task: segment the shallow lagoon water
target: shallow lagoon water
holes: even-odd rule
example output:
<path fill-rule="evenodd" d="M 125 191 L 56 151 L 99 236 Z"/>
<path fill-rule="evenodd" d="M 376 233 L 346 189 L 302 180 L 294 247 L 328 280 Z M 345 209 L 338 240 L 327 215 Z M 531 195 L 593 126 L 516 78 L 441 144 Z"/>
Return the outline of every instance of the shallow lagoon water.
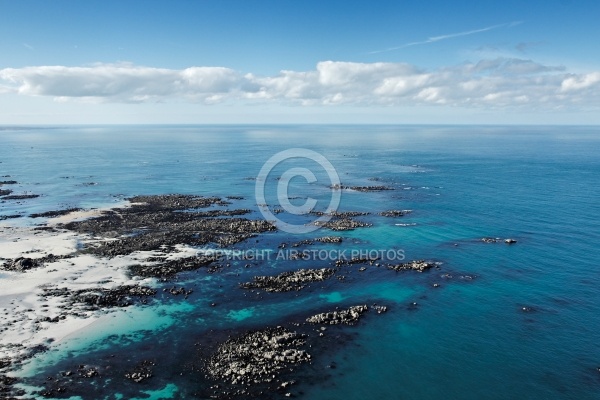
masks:
<path fill-rule="evenodd" d="M 107 207 L 136 194 L 190 193 L 211 196 L 244 196 L 234 206 L 253 210 L 252 217 L 261 218 L 254 200 L 254 180 L 263 163 L 276 152 L 295 146 L 321 152 L 334 165 L 344 185 L 391 185 L 393 192 L 343 192 L 340 210 L 367 211 L 373 227 L 339 233 L 344 239 L 343 247 L 362 249 L 402 249 L 407 259 L 425 258 L 442 262 L 442 269 L 421 274 L 378 270 L 374 267 L 348 275 L 347 281 L 330 280 L 298 293 L 266 294 L 260 298 L 246 295 L 235 284 L 258 274 L 272 274 L 301 267 L 325 267 L 327 262 L 270 260 L 245 269 L 242 262 L 209 276 L 205 271 L 184 274 L 185 283 L 197 284 L 195 293 L 183 304 L 172 299 L 129 313 L 160 316 L 140 325 L 124 322 L 95 331 L 84 340 L 73 340 L 58 351 L 39 356 L 40 378 L 73 363 L 84 363 L 115 351 L 128 360 L 153 356 L 163 359 L 164 371 L 137 389 L 143 398 L 187 398 L 205 381 L 175 374 L 178 360 L 190 358 L 185 349 L 214 330 L 257 328 L 341 306 L 376 301 L 391 308 L 385 315 L 370 314 L 356 326 L 342 329 L 352 338 L 327 353 L 310 371 L 325 378 L 299 384 L 308 399 L 372 399 L 504 398 L 597 399 L 600 393 L 600 274 L 598 263 L 600 235 L 600 130 L 586 127 L 260 126 L 116 127 L 56 127 L 1 131 L 0 173 L 18 181 L 13 194 L 34 192 L 39 198 L 15 202 L 0 202 L 0 215 L 28 214 L 70 207 Z M 275 248 L 279 243 L 338 233 L 323 230 L 293 238 L 280 232 L 243 244 L 239 248 Z M 98 392 L 111 399 L 133 395 L 113 381 Z M 300 181 L 292 190 L 321 199 L 329 192 L 325 186 L 304 187 Z M 413 212 L 401 218 L 379 217 L 378 211 L 409 208 Z M 515 245 L 480 242 L 483 236 L 518 239 Z M 2 224 L 34 224 L 42 221 L 19 218 Z M 318 244 L 314 248 L 338 249 L 340 245 Z M 334 361 L 336 370 L 317 368 Z M 272 203 L 277 197 L 271 192 L 266 198 Z M 42 367 L 58 360 L 57 367 Z M 442 279 L 448 272 L 454 279 Z"/>

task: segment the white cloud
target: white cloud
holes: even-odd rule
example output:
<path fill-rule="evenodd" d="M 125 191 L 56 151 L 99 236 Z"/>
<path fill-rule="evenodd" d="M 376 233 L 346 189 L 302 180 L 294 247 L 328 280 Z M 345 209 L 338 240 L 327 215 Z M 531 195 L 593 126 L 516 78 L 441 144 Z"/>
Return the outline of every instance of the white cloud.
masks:
<path fill-rule="evenodd" d="M 600 72 L 594 72 L 586 74 L 578 75 L 571 75 L 567 78 L 562 81 L 561 87 L 563 91 L 574 91 L 591 88 L 595 86 L 600 86 Z"/>
<path fill-rule="evenodd" d="M 493 109 L 510 107 L 555 110 L 573 107 L 595 109 L 599 104 L 600 71 L 579 74 L 567 73 L 565 67 L 548 66 L 529 60 L 510 58 L 496 58 L 431 70 L 427 70 L 405 63 L 363 63 L 326 61 L 318 63 L 313 71 L 293 71 L 285 70 L 274 76 L 260 76 L 250 73 L 244 74 L 226 67 L 192 67 L 180 70 L 146 67 L 127 64 L 101 64 L 85 67 L 47 66 L 0 69 L 0 93 L 12 92 L 25 96 L 51 96 L 57 101 L 76 101 L 113 103 L 142 102 L 203 102 L 209 104 L 232 102 L 315 106 L 322 105 L 340 105 L 367 106 L 371 105 L 402 106 L 439 105 Z"/>
<path fill-rule="evenodd" d="M 16 90 L 19 94 L 39 96 L 52 96 L 60 98 L 96 98 L 101 100 L 123 102 L 143 102 L 159 100 L 171 97 L 186 97 L 206 99 L 217 93 L 225 93 L 234 88 L 239 79 L 237 73 L 231 69 L 216 67 L 194 67 L 183 70 L 175 70 L 136 66 L 128 64 L 101 64 L 89 67 L 44 66 L 0 70 L 0 78 L 9 84 L 16 85 Z"/>

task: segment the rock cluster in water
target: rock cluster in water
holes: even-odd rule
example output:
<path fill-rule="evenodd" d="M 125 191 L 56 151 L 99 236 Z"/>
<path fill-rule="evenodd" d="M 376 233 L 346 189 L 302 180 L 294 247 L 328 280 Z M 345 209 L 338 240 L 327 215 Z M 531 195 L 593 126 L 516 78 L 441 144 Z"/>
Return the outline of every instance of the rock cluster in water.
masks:
<path fill-rule="evenodd" d="M 132 275 L 144 277 L 170 278 L 180 272 L 197 270 L 197 269 L 208 266 L 217 261 L 218 261 L 218 257 L 199 255 L 197 256 L 168 260 L 164 257 L 151 257 L 147 259 L 147 263 L 130 266 L 129 269 Z"/>
<path fill-rule="evenodd" d="M 485 237 L 480 240 L 484 242 L 485 243 L 498 243 L 503 242 L 507 244 L 512 244 L 517 243 L 517 240 L 510 238 L 503 239 L 499 238 L 489 237 Z"/>
<path fill-rule="evenodd" d="M 69 301 L 62 307 L 66 309 L 71 309 L 73 304 L 84 304 L 87 310 L 95 310 L 104 308 L 119 307 L 126 307 L 132 305 L 137 301 L 146 302 L 148 297 L 156 295 L 156 290 L 148 287 L 136 285 L 123 285 L 111 289 L 101 288 L 95 288 L 72 291 L 66 288 L 45 288 L 42 297 L 67 297 Z"/>
<path fill-rule="evenodd" d="M 431 268 L 436 267 L 437 264 L 433 262 L 429 262 L 422 260 L 414 260 L 409 262 L 393 265 L 389 265 L 388 268 L 397 271 L 401 271 L 412 270 L 420 272 L 423 272 Z"/>
<path fill-rule="evenodd" d="M 379 215 L 386 217 L 401 217 L 413 211 L 411 210 L 390 210 L 388 211 L 384 211 L 379 213 Z"/>
<path fill-rule="evenodd" d="M 345 310 L 335 311 L 318 314 L 310 317 L 305 320 L 308 322 L 314 324 L 327 324 L 331 325 L 342 324 L 352 325 L 356 323 L 364 312 L 368 311 L 368 305 L 357 305 L 349 308 Z"/>
<path fill-rule="evenodd" d="M 128 379 L 136 383 L 140 383 L 151 378 L 153 375 L 153 368 L 156 364 L 152 361 L 148 360 L 144 360 L 137 365 L 132 371 L 127 372 L 124 376 Z"/>
<path fill-rule="evenodd" d="M 297 247 L 310 245 L 314 245 L 316 243 L 314 242 L 331 244 L 336 243 L 342 243 L 344 238 L 337 236 L 324 236 L 326 237 L 321 237 L 313 239 L 307 239 L 297 242 L 291 244 L 290 247 Z M 280 246 L 282 248 L 286 247 L 285 243 Z"/>
<path fill-rule="evenodd" d="M 276 327 L 247 333 L 239 337 L 231 339 L 220 345 L 216 351 L 206 364 L 206 371 L 208 376 L 219 381 L 242 385 L 246 384 L 269 383 L 274 382 L 282 371 L 292 369 L 298 364 L 308 362 L 312 357 L 302 348 L 306 343 L 304 336 L 281 327 Z"/>
<path fill-rule="evenodd" d="M 337 185 L 330 187 L 335 190 L 350 190 L 362 192 L 370 192 L 383 191 L 394 190 L 394 188 L 386 186 L 379 185 L 369 186 L 351 186 Z"/>
<path fill-rule="evenodd" d="M 0 216 L 0 221 L 6 220 L 9 219 L 19 218 L 23 216 L 18 214 L 17 214 L 14 214 L 10 215 L 6 215 Z"/>
<path fill-rule="evenodd" d="M 177 244 L 197 246 L 213 243 L 223 246 L 229 246 L 261 233 L 275 230 L 274 225 L 265 221 L 239 218 L 250 210 L 205 209 L 212 207 L 221 207 L 231 203 L 219 198 L 184 195 L 164 195 L 160 196 L 137 196 L 130 199 L 132 206 L 103 212 L 99 217 L 64 224 L 57 227 L 92 235 L 99 240 L 86 245 L 85 252 L 104 257 L 113 257 L 139 251 L 155 251 L 154 256 L 128 268 L 132 276 L 171 279 L 179 272 L 196 270 L 203 267 L 218 268 L 218 258 L 204 255 L 172 259 Z M 317 328 L 321 337 L 324 330 L 342 329 L 341 325 L 355 325 L 369 309 L 368 305 L 357 305 L 350 308 L 321 313 L 299 320 L 306 323 L 296 323 L 297 330 L 310 336 L 280 327 L 251 331 L 220 344 L 204 365 L 206 376 L 218 383 L 213 386 L 215 397 L 228 398 L 229 394 L 248 397 L 252 385 L 286 391 L 293 381 L 286 381 L 283 377 L 300 365 L 312 361 L 305 348 L 314 335 L 308 332 L 308 324 L 337 325 L 330 328 L 323 326 Z M 145 303 L 156 294 L 156 289 L 138 285 L 123 285 L 110 288 L 97 287 L 77 290 L 54 287 L 44 287 L 42 296 L 56 296 L 65 298 L 59 315 L 44 317 L 36 323 L 55 323 L 79 312 L 127 306 L 138 303 Z M 362 258 L 337 260 L 335 268 L 303 269 L 284 272 L 274 276 L 254 276 L 252 281 L 239 284 L 242 289 L 255 289 L 267 292 L 283 292 L 298 291 L 315 282 L 321 282 L 333 276 L 340 267 L 356 264 L 374 264 L 379 258 Z M 372 225 L 352 218 L 369 215 L 367 211 L 330 212 L 331 220 L 321 225 L 332 230 L 343 231 Z M 2 268 L 14 271 L 25 271 L 63 258 L 49 255 L 39 259 L 21 258 L 5 262 Z M 132 369 L 120 372 L 120 376 L 140 384 L 154 375 L 154 361 L 142 361 Z M 436 266 L 436 263 L 418 260 L 394 265 L 381 265 L 397 271 L 411 270 L 422 272 Z M 341 243 L 343 238 L 336 236 L 326 236 L 294 243 L 292 247 L 322 243 Z M 384 186 L 340 186 L 335 189 L 349 189 L 362 192 L 394 190 Z M 181 286 L 163 287 L 165 294 L 186 297 L 193 292 Z M 99 375 L 99 370 L 93 367 L 80 369 L 73 377 L 92 378 Z M 56 217 L 78 209 L 70 209 L 33 214 L 29 217 Z M 386 217 L 401 217 L 410 210 L 389 210 L 379 214 Z M 0 374 L 0 399 L 5 387 L 12 386 L 14 382 Z M 44 394 L 50 396 L 63 392 L 64 386 L 57 386 Z M 388 311 L 386 306 L 372 305 L 371 309 L 380 314 Z M 0 373 L 4 366 L 0 359 Z M 229 200 L 240 199 L 230 195 Z M 325 213 L 313 213 L 320 216 Z"/>
<path fill-rule="evenodd" d="M 335 231 L 346 231 L 364 227 L 369 227 L 373 224 L 355 220 L 350 218 L 340 218 L 336 217 L 326 222 L 319 221 L 315 221 L 313 225 L 326 228 Z"/>
<path fill-rule="evenodd" d="M 334 211 L 327 213 L 319 211 L 314 211 L 310 213 L 313 215 L 320 216 L 322 216 L 327 215 L 336 218 L 348 218 L 360 216 L 366 216 L 371 214 L 369 212 L 349 211 Z"/>
<path fill-rule="evenodd" d="M 333 275 L 335 270 L 331 268 L 323 268 L 319 269 L 302 269 L 294 271 L 288 271 L 275 276 L 255 276 L 252 282 L 246 282 L 239 285 L 245 289 L 261 289 L 267 292 L 279 292 L 298 291 L 304 288 L 307 283 L 313 282 L 324 281 Z"/>
<path fill-rule="evenodd" d="M 104 241 L 88 246 L 86 250 L 93 254 L 108 257 L 129 254 L 135 251 L 164 250 L 179 244 L 201 246 L 211 242 L 226 247 L 247 239 L 259 233 L 276 230 L 273 224 L 263 220 L 253 220 L 241 218 L 223 218 L 246 213 L 249 210 L 213 210 L 202 212 L 197 210 L 213 206 L 221 206 L 230 204 L 220 198 L 185 195 L 161 195 L 157 196 L 137 196 L 129 199 L 132 203 L 131 207 L 106 211 L 99 217 L 65 224 L 59 226 L 74 231 L 115 239 L 108 241 Z"/>
<path fill-rule="evenodd" d="M 314 225 L 337 231 L 341 231 L 352 230 L 358 228 L 371 226 L 371 224 L 353 219 L 354 217 L 365 216 L 370 214 L 369 212 L 349 211 L 335 211 L 326 213 L 321 211 L 312 211 L 311 214 L 317 216 L 329 216 L 329 221 L 320 221 L 318 220 L 313 222 Z"/>
<path fill-rule="evenodd" d="M 23 195 L 12 195 L 4 196 L 3 195 L 2 200 L 19 200 L 30 199 L 39 197 L 39 195 L 31 194 L 27 194 Z"/>

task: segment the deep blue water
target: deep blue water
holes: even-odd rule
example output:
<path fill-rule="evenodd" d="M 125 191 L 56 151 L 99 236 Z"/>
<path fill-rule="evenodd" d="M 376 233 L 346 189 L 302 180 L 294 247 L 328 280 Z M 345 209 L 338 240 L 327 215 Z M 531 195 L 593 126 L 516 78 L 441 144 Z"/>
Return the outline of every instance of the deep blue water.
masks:
<path fill-rule="evenodd" d="M 374 226 L 341 233 L 346 247 L 368 249 L 402 249 L 407 259 L 432 259 L 444 263 L 439 271 L 400 274 L 376 269 L 350 276 L 347 282 L 328 280 L 322 289 L 290 294 L 272 294 L 261 299 L 244 297 L 234 283 L 256 274 L 270 274 L 300 266 L 326 266 L 326 261 L 294 264 L 274 260 L 258 263 L 248 271 L 240 264 L 218 274 L 192 273 L 181 278 L 202 287 L 185 304 L 169 299 L 137 315 L 140 329 L 116 323 L 82 340 L 77 346 L 51 357 L 64 363 L 117 351 L 133 359 L 138 355 L 160 354 L 165 366 L 187 357 L 186 347 L 215 330 L 256 328 L 340 306 L 376 301 L 391 308 L 384 316 L 369 315 L 357 326 L 340 329 L 352 338 L 329 351 L 302 373 L 324 379 L 302 382 L 299 387 L 308 399 L 600 399 L 600 216 L 600 127 L 268 126 L 114 126 L 108 127 L 56 127 L 0 130 L 0 176 L 9 175 L 20 184 L 12 188 L 16 194 L 30 192 L 43 195 L 35 200 L 0 202 L 0 215 L 27 214 L 67 207 L 97 207 L 110 205 L 136 194 L 190 193 L 211 196 L 245 196 L 234 205 L 254 210 L 250 217 L 261 218 L 254 196 L 255 178 L 266 159 L 280 151 L 298 146 L 322 153 L 334 166 L 344 186 L 386 185 L 395 189 L 382 192 L 342 192 L 340 210 L 372 212 L 364 219 Z M 200 377 L 178 376 L 167 369 L 142 388 L 158 398 L 185 398 L 205 382 Z M 295 237 L 279 232 L 260 240 L 241 244 L 239 248 L 272 248 L 278 243 L 331 234 L 327 229 Z M 290 194 L 325 199 L 329 192 L 322 170 L 317 185 L 294 181 Z M 414 212 L 398 219 L 377 216 L 378 211 L 407 208 Z M 487 244 L 477 240 L 485 236 L 517 239 L 516 245 Z M 108 383 L 99 392 L 108 398 L 125 389 Z M 17 225 L 39 222 L 23 218 L 9 221 Z M 269 205 L 276 201 L 275 193 L 266 194 Z M 337 369 L 325 369 L 324 365 L 335 361 Z M 412 301 L 419 304 L 415 311 L 407 307 Z M 208 306 L 215 300 L 220 304 L 217 309 Z"/>

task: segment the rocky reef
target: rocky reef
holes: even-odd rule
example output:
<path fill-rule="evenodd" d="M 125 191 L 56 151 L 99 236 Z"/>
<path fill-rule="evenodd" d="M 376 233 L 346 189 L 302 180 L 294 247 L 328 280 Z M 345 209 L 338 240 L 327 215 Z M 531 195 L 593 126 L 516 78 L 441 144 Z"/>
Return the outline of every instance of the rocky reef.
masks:
<path fill-rule="evenodd" d="M 164 257 L 151 257 L 147 259 L 145 264 L 137 264 L 129 267 L 130 273 L 135 276 L 146 277 L 153 277 L 165 279 L 171 278 L 180 272 L 196 270 L 203 267 L 207 267 L 218 261 L 218 257 L 210 256 L 197 255 L 197 256 L 172 259 L 169 260 Z"/>
<path fill-rule="evenodd" d="M 232 245 L 254 236 L 259 233 L 276 230 L 275 225 L 263 220 L 253 220 L 242 218 L 224 218 L 244 214 L 249 210 L 212 210 L 205 212 L 197 210 L 213 206 L 221 206 L 230 204 L 219 198 L 184 195 L 161 195 L 157 196 L 138 196 L 128 199 L 132 203 L 131 207 L 116 209 L 104 212 L 101 216 L 81 221 L 71 222 L 58 227 L 111 239 L 97 242 L 86 247 L 86 251 L 96 255 L 108 257 L 129 254 L 135 251 L 168 250 L 179 243 L 197 246 L 215 243 L 223 247 Z"/>
<path fill-rule="evenodd" d="M 336 217 L 326 222 L 316 221 L 313 223 L 317 226 L 326 228 L 335 231 L 346 231 L 364 227 L 369 227 L 373 225 L 366 222 L 359 221 L 349 218 Z"/>
<path fill-rule="evenodd" d="M 368 305 L 358 305 L 349 308 L 345 310 L 338 310 L 330 312 L 323 313 L 312 316 L 306 319 L 306 323 L 307 322 L 314 324 L 325 324 L 332 325 L 343 324 L 352 325 L 356 323 L 364 312 L 368 311 Z"/>
<path fill-rule="evenodd" d="M 216 380 L 234 385 L 251 385 L 261 383 L 271 383 L 276 382 L 278 375 L 285 370 L 291 371 L 296 365 L 310 361 L 311 357 L 303 348 L 306 343 L 304 336 L 280 326 L 278 327 L 249 332 L 239 337 L 228 340 L 220 346 L 206 364 L 205 369 L 208 376 Z"/>
<path fill-rule="evenodd" d="M 389 211 L 384 211 L 379 213 L 379 215 L 386 217 L 401 217 L 412 212 L 412 210 L 387 210 Z"/>
<path fill-rule="evenodd" d="M 45 288 L 42 295 L 44 297 L 66 297 L 67 301 L 61 306 L 65 310 L 72 310 L 76 304 L 83 304 L 85 310 L 95 310 L 114 307 L 126 307 L 138 302 L 146 302 L 148 297 L 156 295 L 156 290 L 148 287 L 137 285 L 122 285 L 111 289 L 103 288 L 97 288 L 83 289 L 74 291 L 67 288 Z"/>
<path fill-rule="evenodd" d="M 503 242 L 507 244 L 512 244 L 517 243 L 517 240 L 510 238 L 503 239 L 501 238 L 489 237 L 485 237 L 481 239 L 482 242 L 487 243 L 499 243 Z"/>
<path fill-rule="evenodd" d="M 260 289 L 269 292 L 279 292 L 298 291 L 302 289 L 309 283 L 323 281 L 329 278 L 334 274 L 335 270 L 331 268 L 323 268 L 319 269 L 302 269 L 295 271 L 287 271 L 275 276 L 255 276 L 252 282 L 246 282 L 239 285 L 245 289 Z"/>
<path fill-rule="evenodd" d="M 386 186 L 381 185 L 365 186 L 352 186 L 338 185 L 334 185 L 331 189 L 338 190 L 351 190 L 361 192 L 372 192 L 385 191 L 394 190 L 394 188 Z"/>
<path fill-rule="evenodd" d="M 406 271 L 411 270 L 419 272 L 423 272 L 432 268 L 437 267 L 435 266 L 439 265 L 433 262 L 429 262 L 424 260 L 414 260 L 409 262 L 392 265 L 389 265 L 388 268 L 397 271 Z"/>

